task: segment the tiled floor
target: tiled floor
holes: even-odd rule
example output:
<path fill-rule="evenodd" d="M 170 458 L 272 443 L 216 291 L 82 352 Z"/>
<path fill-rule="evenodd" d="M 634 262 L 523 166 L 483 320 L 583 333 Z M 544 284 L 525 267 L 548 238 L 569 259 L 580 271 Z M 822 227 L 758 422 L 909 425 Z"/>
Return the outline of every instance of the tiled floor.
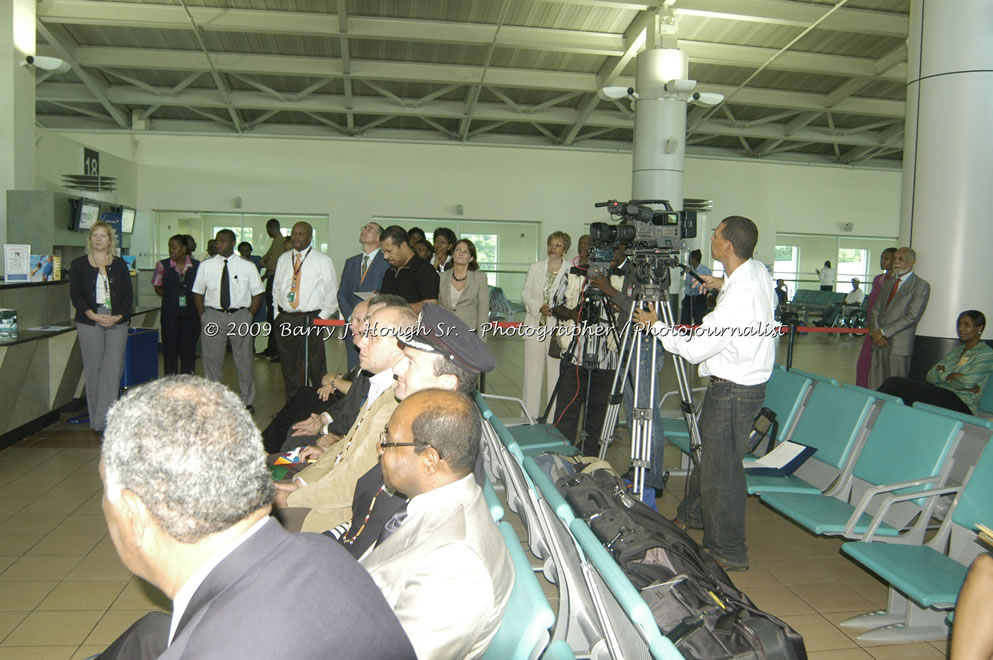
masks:
<path fill-rule="evenodd" d="M 108 536 L 101 512 L 101 488 L 97 468 L 99 441 L 87 428 L 61 422 L 0 453 L 0 660 L 85 658 L 100 651 L 133 621 L 151 610 L 169 610 L 169 601 L 153 587 L 130 575 L 118 559 Z M 844 618 L 885 605 L 887 587 L 839 553 L 839 541 L 815 537 L 782 518 L 751 497 L 747 504 L 747 530 L 751 570 L 733 575 L 735 582 L 761 607 L 785 619 L 804 636 L 811 660 L 944 658 L 946 642 L 882 646 L 857 642 L 854 631 L 839 626 Z M 793 365 L 853 383 L 854 365 L 861 341 L 847 338 L 799 336 Z M 487 377 L 487 392 L 519 395 L 522 364 L 521 345 L 511 338 L 492 338 L 489 343 L 498 357 L 498 369 Z M 256 360 L 256 377 L 259 393 L 256 419 L 263 427 L 282 404 L 279 365 Z M 682 478 L 673 478 L 658 504 L 664 515 L 673 516 L 682 490 Z M 610 458 L 620 468 L 628 451 L 622 439 L 612 447 Z M 339 369 L 344 360 L 340 346 L 331 346 L 328 353 L 330 369 Z M 662 380 L 666 390 L 675 389 L 671 360 L 667 359 Z M 499 416 L 517 417 L 513 406 L 497 403 L 491 406 Z M 226 382 L 237 382 L 229 359 Z M 785 361 L 786 343 L 782 341 L 779 361 Z M 676 450 L 667 453 L 667 462 L 676 460 Z"/>

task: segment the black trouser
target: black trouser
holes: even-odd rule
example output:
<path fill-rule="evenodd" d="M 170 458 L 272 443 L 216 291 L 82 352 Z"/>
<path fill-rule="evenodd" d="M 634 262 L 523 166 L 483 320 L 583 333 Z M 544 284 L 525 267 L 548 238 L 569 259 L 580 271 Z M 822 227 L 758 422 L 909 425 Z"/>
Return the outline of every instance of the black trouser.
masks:
<path fill-rule="evenodd" d="M 323 338 L 325 328 L 315 328 L 312 321 L 319 317 L 319 311 L 307 312 L 280 312 L 272 331 L 276 334 L 285 389 L 286 401 L 290 400 L 298 389 L 308 384 L 306 380 L 309 372 L 310 384 L 319 385 L 327 370 Z M 307 334 L 293 335 L 294 331 Z"/>
<path fill-rule="evenodd" d="M 972 411 L 957 395 L 950 390 L 925 382 L 902 377 L 890 377 L 877 389 L 880 392 L 900 397 L 906 405 L 911 406 L 918 401 L 939 407 L 966 414 L 971 415 Z"/>
<path fill-rule="evenodd" d="M 266 321 L 273 330 L 269 334 L 267 346 L 264 352 L 271 355 L 279 355 L 278 344 L 275 336 L 274 323 L 274 314 L 275 308 L 273 300 L 274 272 L 268 274 L 266 279 L 265 300 L 267 306 L 266 311 Z"/>
<path fill-rule="evenodd" d="M 574 365 L 563 365 L 556 399 L 555 426 L 569 442 L 576 442 L 580 410 L 587 402 L 587 374 L 591 373 L 591 388 L 588 400 L 589 404 L 585 416 L 585 427 L 588 436 L 580 448 L 583 455 L 596 455 L 599 451 L 599 440 L 606 412 L 614 374 L 611 370 L 595 369 L 590 372 Z"/>
<path fill-rule="evenodd" d="M 324 409 L 329 403 L 320 400 L 315 387 L 301 387 L 276 415 L 262 434 L 265 449 L 267 453 L 276 453 L 280 450 L 292 425 L 308 418 L 311 414 Z"/>
<path fill-rule="evenodd" d="M 187 374 L 193 374 L 195 369 L 196 347 L 200 332 L 200 320 L 196 314 L 184 317 L 178 317 L 165 314 L 161 317 L 162 342 L 164 361 L 164 375 Z"/>
<path fill-rule="evenodd" d="M 681 306 L 681 311 L 679 323 L 683 325 L 700 325 L 707 310 L 706 295 L 683 296 Z"/>

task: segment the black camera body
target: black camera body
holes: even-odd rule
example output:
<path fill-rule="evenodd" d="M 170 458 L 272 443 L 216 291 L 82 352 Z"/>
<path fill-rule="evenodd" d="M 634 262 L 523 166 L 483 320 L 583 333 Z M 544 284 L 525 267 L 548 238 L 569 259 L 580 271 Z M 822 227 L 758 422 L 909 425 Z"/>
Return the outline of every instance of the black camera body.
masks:
<path fill-rule="evenodd" d="M 608 247 L 626 244 L 629 249 L 650 248 L 674 252 L 681 251 L 683 239 L 695 238 L 697 234 L 697 217 L 695 211 L 674 211 L 667 200 L 632 200 L 628 202 L 610 200 L 595 204 L 596 207 L 605 207 L 610 215 L 619 220 L 619 224 L 613 225 L 606 223 L 592 223 L 590 227 L 590 235 L 594 245 Z M 648 205 L 661 205 L 664 210 L 657 210 Z"/>

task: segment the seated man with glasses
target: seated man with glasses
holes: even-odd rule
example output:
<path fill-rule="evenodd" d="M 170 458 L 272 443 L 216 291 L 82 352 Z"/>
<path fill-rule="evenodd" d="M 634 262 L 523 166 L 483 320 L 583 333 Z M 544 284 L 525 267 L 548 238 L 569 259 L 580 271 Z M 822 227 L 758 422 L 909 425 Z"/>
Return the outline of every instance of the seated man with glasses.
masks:
<path fill-rule="evenodd" d="M 394 610 L 415 649 L 418 658 L 481 658 L 500 625 L 515 578 L 509 554 L 473 474 L 481 438 L 481 419 L 475 405 L 466 395 L 453 391 L 430 389 L 411 394 L 396 408 L 378 446 L 385 492 L 400 492 L 410 498 L 405 510 L 394 515 L 385 525 L 374 547 L 360 559 Z"/>

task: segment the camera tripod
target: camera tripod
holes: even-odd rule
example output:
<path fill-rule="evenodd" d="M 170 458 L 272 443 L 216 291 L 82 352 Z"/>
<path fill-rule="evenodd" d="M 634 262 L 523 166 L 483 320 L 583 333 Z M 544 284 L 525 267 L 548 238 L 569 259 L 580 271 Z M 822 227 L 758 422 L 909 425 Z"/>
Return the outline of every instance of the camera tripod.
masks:
<path fill-rule="evenodd" d="M 560 397 L 565 369 L 578 368 L 585 372 L 586 385 L 585 398 L 582 409 L 582 423 L 579 427 L 579 447 L 584 447 L 589 436 L 589 416 L 593 384 L 594 372 L 599 369 L 600 357 L 605 354 L 616 353 L 620 340 L 613 312 L 609 303 L 605 296 L 599 289 L 590 286 L 587 278 L 582 287 L 577 326 L 567 348 L 562 352 L 561 357 L 564 362 L 561 368 L 555 386 L 539 422 L 543 423 L 551 418 L 552 406 Z M 579 401 L 569 400 L 567 406 L 580 405 Z M 599 327 L 605 327 L 607 332 L 590 331 Z M 577 376 L 577 387 L 582 387 L 582 379 Z M 555 336 L 551 341 L 558 341 Z M 614 348 L 609 347 L 612 341 Z"/>
<path fill-rule="evenodd" d="M 653 411 L 656 404 L 655 391 L 657 385 L 659 341 L 646 330 L 636 330 L 633 320 L 633 310 L 651 307 L 660 321 L 668 328 L 674 327 L 674 319 L 668 296 L 668 267 L 654 269 L 655 278 L 639 277 L 640 282 L 635 285 L 634 300 L 628 314 L 619 349 L 620 360 L 615 373 L 607 412 L 601 434 L 599 458 L 604 460 L 613 436 L 623 398 L 625 380 L 634 359 L 632 416 L 631 423 L 631 463 L 633 478 L 633 492 L 640 495 L 644 490 L 645 469 L 650 466 L 654 426 Z M 685 362 L 681 356 L 672 354 L 681 401 L 680 405 L 690 436 L 690 459 L 698 465 L 701 442 Z M 646 386 L 641 380 L 644 343 L 642 337 L 650 338 L 649 360 L 648 407 L 642 407 L 642 388 Z M 667 473 L 661 477 L 663 485 L 668 476 Z"/>

